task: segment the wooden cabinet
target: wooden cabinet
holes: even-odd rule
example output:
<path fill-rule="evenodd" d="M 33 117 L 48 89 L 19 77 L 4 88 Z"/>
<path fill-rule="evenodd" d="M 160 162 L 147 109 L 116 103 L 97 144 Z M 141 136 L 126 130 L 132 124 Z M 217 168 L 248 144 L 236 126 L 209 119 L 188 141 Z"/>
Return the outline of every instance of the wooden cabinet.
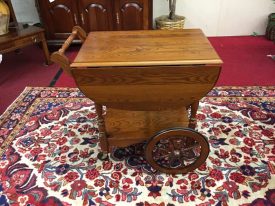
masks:
<path fill-rule="evenodd" d="M 42 23 L 46 30 L 46 38 L 54 40 L 55 39 L 63 39 L 67 38 L 68 34 L 70 34 L 73 26 L 78 25 L 77 6 L 75 0 L 57 0 L 53 1 L 47 0 L 40 0 L 39 5 Z"/>
<path fill-rule="evenodd" d="M 152 0 L 36 0 L 42 24 L 46 31 L 46 37 L 49 44 L 62 44 L 64 41 L 71 33 L 73 26 L 78 25 L 82 27 L 86 32 L 95 31 L 129 30 L 137 30 L 152 29 Z"/>
<path fill-rule="evenodd" d="M 92 31 L 104 31 L 113 30 L 113 26 L 112 21 L 113 21 L 111 0 L 78 0 L 78 9 L 80 17 L 80 24 L 83 29 L 87 32 Z"/>
<path fill-rule="evenodd" d="M 152 6 L 150 5 L 148 0 L 115 0 L 116 4 L 115 3 L 116 25 L 116 30 L 140 30 L 147 29 L 151 27 L 151 22 L 147 20 L 151 18 L 149 9 L 150 10 Z"/>

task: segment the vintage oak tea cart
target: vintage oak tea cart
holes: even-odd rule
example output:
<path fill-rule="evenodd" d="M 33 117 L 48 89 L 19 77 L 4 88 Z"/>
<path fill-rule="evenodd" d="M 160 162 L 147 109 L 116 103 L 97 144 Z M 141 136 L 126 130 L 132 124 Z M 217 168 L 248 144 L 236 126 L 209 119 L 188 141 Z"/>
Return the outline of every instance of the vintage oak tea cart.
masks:
<path fill-rule="evenodd" d="M 80 27 L 74 27 L 73 31 L 60 50 L 51 56 L 52 61 L 58 63 L 68 74 L 72 75 L 81 91 L 89 98 L 94 101 L 98 117 L 100 144 L 102 151 L 97 157 L 104 159 L 112 147 L 124 147 L 147 140 L 145 155 L 148 162 L 152 167 L 159 171 L 172 174 L 179 173 L 186 173 L 195 169 L 204 163 L 209 153 L 209 145 L 207 139 L 201 134 L 194 130 L 196 123 L 196 113 L 198 108 L 199 100 L 207 94 L 214 86 L 219 76 L 222 62 L 200 29 L 191 29 L 167 31 L 159 30 L 135 31 L 92 32 L 87 35 Z M 63 54 L 77 35 L 83 43 L 77 56 L 71 64 L 67 57 Z M 103 113 L 102 106 L 106 106 L 106 114 Z M 191 113 L 187 114 L 190 107 Z"/>

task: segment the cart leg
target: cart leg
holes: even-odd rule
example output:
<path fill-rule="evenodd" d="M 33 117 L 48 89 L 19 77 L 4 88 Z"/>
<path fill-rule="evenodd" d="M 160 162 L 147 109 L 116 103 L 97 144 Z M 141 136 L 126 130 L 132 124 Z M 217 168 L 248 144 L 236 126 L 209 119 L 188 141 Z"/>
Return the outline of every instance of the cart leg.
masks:
<path fill-rule="evenodd" d="M 198 109 L 199 103 L 198 101 L 191 104 L 191 115 L 189 120 L 189 124 L 188 127 L 192 129 L 195 129 L 197 121 L 196 118 L 197 111 Z"/>
<path fill-rule="evenodd" d="M 98 118 L 99 132 L 99 138 L 101 150 L 98 155 L 98 159 L 103 160 L 107 160 L 109 158 L 108 155 L 109 148 L 108 147 L 108 142 L 106 133 L 105 126 L 104 118 L 102 114 L 102 105 L 96 104 L 95 103 L 95 107 Z"/>
<path fill-rule="evenodd" d="M 196 116 L 199 104 L 199 102 L 195 102 L 191 104 L 191 113 L 189 121 L 189 123 L 188 127 L 195 130 L 197 122 Z M 196 143 L 193 139 L 189 138 L 188 137 L 187 144 L 190 145 L 195 145 Z"/>

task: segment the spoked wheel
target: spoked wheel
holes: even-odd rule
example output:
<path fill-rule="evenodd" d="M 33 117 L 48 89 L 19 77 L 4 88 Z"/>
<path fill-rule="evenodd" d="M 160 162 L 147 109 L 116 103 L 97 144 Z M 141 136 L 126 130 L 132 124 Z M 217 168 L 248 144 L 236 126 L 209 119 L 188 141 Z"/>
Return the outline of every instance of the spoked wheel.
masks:
<path fill-rule="evenodd" d="M 162 172 L 170 174 L 187 173 L 194 170 L 204 163 L 208 156 L 209 152 L 209 144 L 206 138 L 201 134 L 191 129 L 185 128 L 171 128 L 173 129 L 164 130 L 160 132 L 151 138 L 147 145 L 145 153 L 148 163 L 155 169 Z"/>

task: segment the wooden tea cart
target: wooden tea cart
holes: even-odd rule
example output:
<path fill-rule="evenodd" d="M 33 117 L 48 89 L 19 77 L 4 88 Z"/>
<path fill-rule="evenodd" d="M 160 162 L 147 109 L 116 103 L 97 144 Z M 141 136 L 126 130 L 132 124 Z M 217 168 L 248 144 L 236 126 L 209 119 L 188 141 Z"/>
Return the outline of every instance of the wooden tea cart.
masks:
<path fill-rule="evenodd" d="M 200 29 L 192 29 L 168 31 L 158 30 L 136 31 L 92 32 L 87 35 L 80 27 L 74 27 L 73 32 L 59 51 L 54 53 L 51 57 L 52 61 L 58 63 L 68 74 L 73 76 L 79 88 L 86 96 L 94 101 L 98 117 L 100 144 L 102 151 L 97 157 L 104 159 L 113 147 L 125 147 L 139 142 L 147 141 L 145 152 L 146 159 L 151 166 L 159 171 L 172 174 L 179 173 L 186 173 L 195 169 L 204 163 L 209 153 L 209 145 L 207 139 L 201 134 L 194 130 L 196 123 L 196 113 L 198 108 L 199 100 L 207 94 L 214 86 L 219 76 L 222 62 Z M 77 35 L 83 43 L 77 56 L 71 64 L 64 53 Z M 106 114 L 103 113 L 102 106 L 106 106 Z M 191 113 L 187 114 L 190 107 Z"/>

